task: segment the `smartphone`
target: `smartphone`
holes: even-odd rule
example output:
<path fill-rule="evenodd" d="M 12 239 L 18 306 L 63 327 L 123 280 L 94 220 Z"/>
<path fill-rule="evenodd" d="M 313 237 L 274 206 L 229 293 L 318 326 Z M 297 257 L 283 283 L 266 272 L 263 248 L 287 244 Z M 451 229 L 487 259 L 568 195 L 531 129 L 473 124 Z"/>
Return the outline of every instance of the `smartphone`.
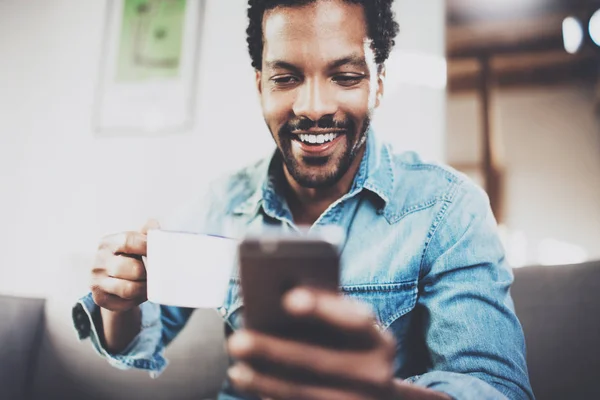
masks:
<path fill-rule="evenodd" d="M 303 320 L 292 317 L 284 311 L 282 301 L 285 294 L 292 289 L 298 287 L 306 287 L 335 293 L 339 290 L 340 268 L 339 253 L 334 245 L 321 239 L 301 237 L 297 238 L 248 238 L 241 243 L 238 251 L 241 282 L 241 289 L 244 302 L 244 324 L 246 328 L 274 336 L 325 345 L 332 336 L 328 334 L 327 328 L 317 321 Z"/>

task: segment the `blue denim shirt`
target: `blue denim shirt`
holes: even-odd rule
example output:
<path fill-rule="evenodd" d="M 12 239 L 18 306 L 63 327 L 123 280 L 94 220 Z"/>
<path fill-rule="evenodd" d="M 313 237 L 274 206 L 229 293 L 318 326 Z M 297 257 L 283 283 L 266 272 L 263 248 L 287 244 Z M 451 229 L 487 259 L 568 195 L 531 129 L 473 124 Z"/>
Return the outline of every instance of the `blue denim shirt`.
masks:
<path fill-rule="evenodd" d="M 422 162 L 415 153 L 394 154 L 390 146 L 380 142 L 373 132 L 369 132 L 366 151 L 350 191 L 327 209 L 310 229 L 334 225 L 344 230 L 346 237 L 341 249 L 341 290 L 344 294 L 369 304 L 374 311 L 380 327 L 393 333 L 397 342 L 395 369 L 396 376 L 422 386 L 446 393 L 455 399 L 533 399 L 526 366 L 524 336 L 514 310 L 509 290 L 513 277 L 508 265 L 486 194 L 463 175 L 448 168 Z M 275 228 L 293 232 L 298 230 L 282 193 L 283 176 L 280 158 L 276 155 L 213 184 L 206 196 L 171 220 L 163 224 L 163 228 L 240 237 Z M 184 326 L 193 310 L 147 303 L 142 304 L 142 331 L 120 355 L 110 355 L 100 344 L 94 319 L 98 308 L 88 293 L 74 309 L 74 320 L 81 339 L 90 337 L 97 351 L 116 367 L 144 369 L 156 377 L 168 364 L 162 352 Z M 243 305 L 236 271 L 232 277 L 223 306 L 219 310 L 226 323 L 234 330 L 240 328 Z M 227 385 L 220 398 L 228 399 L 240 398 Z"/>

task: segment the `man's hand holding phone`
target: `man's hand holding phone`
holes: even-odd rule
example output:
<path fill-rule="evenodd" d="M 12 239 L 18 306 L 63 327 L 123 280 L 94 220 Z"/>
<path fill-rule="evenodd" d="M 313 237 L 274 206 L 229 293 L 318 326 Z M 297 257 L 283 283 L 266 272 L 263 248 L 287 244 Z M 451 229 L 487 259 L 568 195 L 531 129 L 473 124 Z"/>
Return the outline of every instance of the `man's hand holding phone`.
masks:
<path fill-rule="evenodd" d="M 239 390 L 266 398 L 281 399 L 345 399 L 449 399 L 445 395 L 395 380 L 393 374 L 393 363 L 395 355 L 395 341 L 391 335 L 379 329 L 369 308 L 363 304 L 339 294 L 303 288 L 298 288 L 290 291 L 283 299 L 283 308 L 291 317 L 303 320 L 317 320 L 330 328 L 331 332 L 345 342 L 350 335 L 360 341 L 360 348 L 332 348 L 277 337 L 254 331 L 246 330 L 235 333 L 228 341 L 229 353 L 239 361 L 229 371 L 230 380 Z M 297 380 L 292 375 L 276 376 L 264 373 L 253 367 L 257 361 L 262 366 L 270 366 L 269 370 L 285 369 L 302 372 L 303 379 Z M 306 380 L 305 376 L 315 376 L 313 381 Z"/>

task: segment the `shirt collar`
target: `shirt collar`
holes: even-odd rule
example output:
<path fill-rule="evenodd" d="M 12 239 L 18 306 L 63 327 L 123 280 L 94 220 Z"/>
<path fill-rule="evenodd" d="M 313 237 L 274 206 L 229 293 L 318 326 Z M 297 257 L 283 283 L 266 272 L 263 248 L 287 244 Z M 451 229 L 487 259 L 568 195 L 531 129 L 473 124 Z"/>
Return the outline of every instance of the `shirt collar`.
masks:
<path fill-rule="evenodd" d="M 349 194 L 354 195 L 366 190 L 377 196 L 379 209 L 385 209 L 389 204 L 394 185 L 394 176 L 391 149 L 380 141 L 374 131 L 369 129 L 367 136 L 366 150 Z M 280 153 L 277 149 L 271 157 L 270 162 L 266 163 L 267 168 L 260 169 L 257 173 L 261 173 L 263 177 L 254 193 L 244 202 L 234 210 L 235 213 L 244 214 L 254 214 L 258 212 L 260 207 L 270 216 L 281 218 L 285 217 L 286 209 L 283 193 L 284 183 L 283 165 Z"/>
<path fill-rule="evenodd" d="M 367 164 L 367 169 L 366 178 L 363 185 L 363 188 L 377 195 L 384 204 L 384 207 L 388 207 L 393 193 L 395 183 L 395 179 L 392 156 L 392 151 L 390 147 L 382 142 L 372 129 L 370 130 L 367 141 L 367 151 L 365 154 L 365 160 Z"/>

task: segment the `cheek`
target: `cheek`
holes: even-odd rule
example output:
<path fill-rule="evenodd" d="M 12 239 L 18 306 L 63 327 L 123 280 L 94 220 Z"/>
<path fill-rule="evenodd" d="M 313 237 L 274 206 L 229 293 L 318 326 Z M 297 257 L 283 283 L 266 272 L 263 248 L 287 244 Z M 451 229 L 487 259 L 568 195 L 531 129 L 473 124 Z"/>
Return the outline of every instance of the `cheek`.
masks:
<path fill-rule="evenodd" d="M 264 92 L 261 96 L 261 104 L 264 118 L 268 121 L 269 124 L 286 122 L 292 112 L 294 101 L 291 93 L 282 93 Z"/>
<path fill-rule="evenodd" d="M 360 90 L 356 89 L 343 92 L 340 94 L 339 99 L 340 109 L 351 116 L 357 119 L 362 119 L 369 114 L 370 110 L 372 109 L 370 92 L 368 89 Z"/>

